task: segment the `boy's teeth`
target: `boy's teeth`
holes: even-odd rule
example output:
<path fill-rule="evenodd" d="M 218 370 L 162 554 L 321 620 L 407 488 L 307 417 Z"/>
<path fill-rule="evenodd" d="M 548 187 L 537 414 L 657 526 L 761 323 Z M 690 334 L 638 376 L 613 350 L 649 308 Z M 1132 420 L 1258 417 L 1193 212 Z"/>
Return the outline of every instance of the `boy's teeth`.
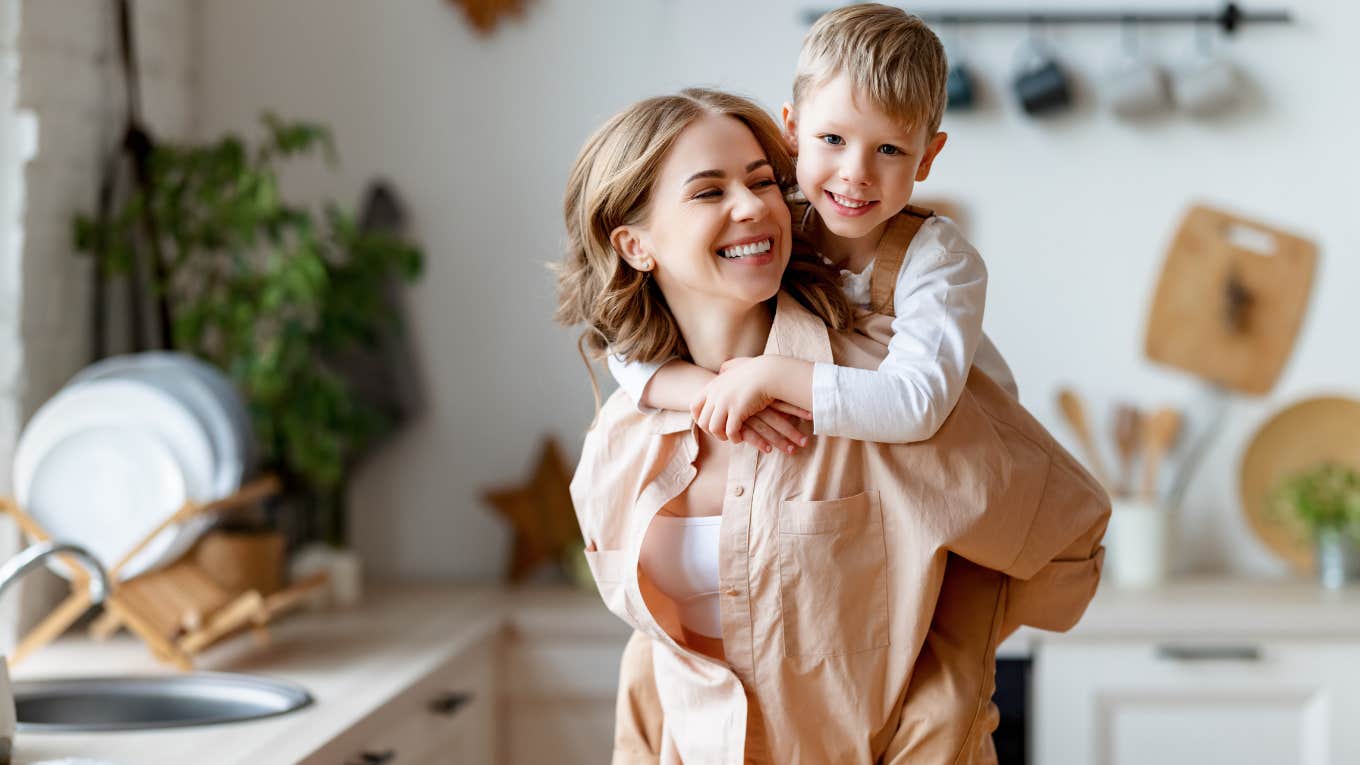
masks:
<path fill-rule="evenodd" d="M 733 259 L 763 253 L 770 250 L 772 242 L 769 238 L 758 242 L 721 249 L 717 252 L 724 258 Z"/>
<path fill-rule="evenodd" d="M 833 192 L 832 195 L 834 201 L 843 206 L 853 208 L 860 208 L 870 203 L 868 202 L 857 201 L 838 195 Z"/>

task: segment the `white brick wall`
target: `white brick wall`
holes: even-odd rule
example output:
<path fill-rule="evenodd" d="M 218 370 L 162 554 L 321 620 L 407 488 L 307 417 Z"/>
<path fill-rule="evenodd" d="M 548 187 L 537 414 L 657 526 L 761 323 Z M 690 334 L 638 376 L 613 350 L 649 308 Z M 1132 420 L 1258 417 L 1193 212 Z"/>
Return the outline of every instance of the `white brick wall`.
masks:
<path fill-rule="evenodd" d="M 70 224 L 76 211 L 94 212 L 102 160 L 121 138 L 124 123 L 122 83 L 113 4 L 102 0 L 0 0 L 0 494 L 10 494 L 11 453 L 20 425 L 76 371 L 88 362 L 89 262 L 73 254 Z M 133 0 L 135 32 L 139 49 L 143 115 L 154 136 L 164 139 L 188 139 L 194 132 L 196 63 L 199 0 Z M 41 586 L 25 588 L 20 623 L 26 627 L 64 591 L 64 585 L 49 580 Z M 11 529 L 0 526 L 0 560 L 14 551 L 17 543 Z M 29 158 L 21 153 L 25 119 L 36 136 L 36 152 Z M 13 604 L 0 603 L 0 625 L 14 625 Z M 13 636 L 0 629 L 0 647 Z"/>

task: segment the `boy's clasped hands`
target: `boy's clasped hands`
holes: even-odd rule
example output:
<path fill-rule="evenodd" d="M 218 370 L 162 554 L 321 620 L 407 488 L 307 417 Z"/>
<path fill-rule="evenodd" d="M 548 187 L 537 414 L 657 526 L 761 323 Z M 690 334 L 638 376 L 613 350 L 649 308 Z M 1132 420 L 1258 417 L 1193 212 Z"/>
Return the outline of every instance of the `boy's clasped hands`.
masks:
<path fill-rule="evenodd" d="M 690 411 L 697 426 L 719 440 L 749 444 L 766 453 L 776 450 L 792 454 L 808 443 L 808 437 L 799 427 L 799 421 L 812 422 L 811 401 L 804 407 L 790 401 L 799 398 L 797 390 L 811 390 L 812 364 L 799 359 L 769 354 L 760 356 L 734 358 L 725 362 L 690 405 Z"/>

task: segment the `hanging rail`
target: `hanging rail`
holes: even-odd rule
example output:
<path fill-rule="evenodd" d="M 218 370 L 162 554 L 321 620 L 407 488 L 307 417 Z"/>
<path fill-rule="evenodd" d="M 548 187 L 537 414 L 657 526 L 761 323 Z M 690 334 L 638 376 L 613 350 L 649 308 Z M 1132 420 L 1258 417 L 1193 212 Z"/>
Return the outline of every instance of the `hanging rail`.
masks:
<path fill-rule="evenodd" d="M 917 14 L 928 23 L 997 25 L 1014 24 L 1040 25 L 1051 24 L 1214 24 L 1230 35 L 1245 23 L 1289 23 L 1293 20 L 1287 10 L 1244 11 L 1237 3 L 1228 3 L 1219 11 L 1186 11 L 1176 10 L 1154 11 L 1113 10 L 1109 11 L 1072 11 L 1058 10 L 1036 11 L 1008 11 L 1004 10 L 924 12 Z M 803 16 L 809 25 L 830 9 L 807 10 Z"/>

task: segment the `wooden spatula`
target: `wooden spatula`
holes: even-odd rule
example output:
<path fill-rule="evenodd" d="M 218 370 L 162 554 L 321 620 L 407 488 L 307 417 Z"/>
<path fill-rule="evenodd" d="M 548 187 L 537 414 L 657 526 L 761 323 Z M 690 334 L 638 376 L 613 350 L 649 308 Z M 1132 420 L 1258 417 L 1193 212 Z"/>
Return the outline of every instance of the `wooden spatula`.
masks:
<path fill-rule="evenodd" d="M 1058 401 L 1062 414 L 1078 439 L 1087 457 L 1088 464 L 1094 477 L 1107 489 L 1111 486 L 1108 473 L 1105 468 L 1088 424 L 1083 403 L 1077 393 L 1069 388 L 1060 388 L 1058 392 Z"/>
<path fill-rule="evenodd" d="M 1121 496 L 1130 496 L 1133 492 L 1133 462 L 1139 450 L 1142 440 L 1142 412 L 1135 406 L 1128 403 L 1119 403 L 1114 409 L 1113 435 L 1117 452 L 1119 456 L 1119 473 L 1117 491 Z"/>
<path fill-rule="evenodd" d="M 1143 434 L 1144 465 L 1141 498 L 1149 502 L 1155 501 L 1157 494 L 1157 474 L 1160 462 L 1170 451 L 1180 434 L 1182 423 L 1182 416 L 1176 409 L 1162 408 L 1152 412 L 1144 421 Z"/>

